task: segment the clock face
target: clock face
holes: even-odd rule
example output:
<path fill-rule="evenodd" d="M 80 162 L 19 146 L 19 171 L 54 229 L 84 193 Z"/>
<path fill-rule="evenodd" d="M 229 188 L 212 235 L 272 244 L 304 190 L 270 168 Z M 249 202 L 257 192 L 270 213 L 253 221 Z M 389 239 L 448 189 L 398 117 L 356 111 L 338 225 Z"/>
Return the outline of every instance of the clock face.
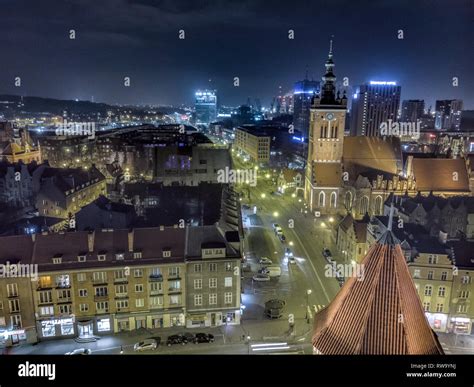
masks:
<path fill-rule="evenodd" d="M 326 119 L 330 121 L 334 119 L 334 114 L 332 113 L 327 113 L 326 115 Z"/>

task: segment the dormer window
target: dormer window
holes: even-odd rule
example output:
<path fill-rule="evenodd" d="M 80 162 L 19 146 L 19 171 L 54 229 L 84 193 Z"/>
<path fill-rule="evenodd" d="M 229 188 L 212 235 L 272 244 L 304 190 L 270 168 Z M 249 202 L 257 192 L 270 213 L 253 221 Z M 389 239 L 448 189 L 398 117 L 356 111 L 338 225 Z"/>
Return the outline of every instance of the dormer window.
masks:
<path fill-rule="evenodd" d="M 124 253 L 117 253 L 116 256 L 116 260 L 124 260 Z"/>
<path fill-rule="evenodd" d="M 62 262 L 62 254 L 58 254 L 56 255 L 52 258 L 53 265 L 54 264 L 61 264 Z"/>
<path fill-rule="evenodd" d="M 78 255 L 78 262 L 86 262 L 86 256 L 84 255 Z"/>
<path fill-rule="evenodd" d="M 106 259 L 106 255 L 104 254 L 98 254 L 98 261 L 105 261 Z"/>
<path fill-rule="evenodd" d="M 134 252 L 133 254 L 133 258 L 135 259 L 139 259 L 142 258 L 142 252 Z"/>
<path fill-rule="evenodd" d="M 163 249 L 163 257 L 171 257 L 171 250 L 169 249 Z"/>

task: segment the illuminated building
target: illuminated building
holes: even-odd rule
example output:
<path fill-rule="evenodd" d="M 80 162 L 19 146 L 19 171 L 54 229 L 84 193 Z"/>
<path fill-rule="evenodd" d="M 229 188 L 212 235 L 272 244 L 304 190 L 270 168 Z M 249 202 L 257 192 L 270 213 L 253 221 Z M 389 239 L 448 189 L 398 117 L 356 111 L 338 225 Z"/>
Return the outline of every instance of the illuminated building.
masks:
<path fill-rule="evenodd" d="M 195 121 L 196 125 L 207 125 L 216 120 L 217 116 L 217 98 L 216 91 L 208 90 L 200 90 L 195 93 Z"/>

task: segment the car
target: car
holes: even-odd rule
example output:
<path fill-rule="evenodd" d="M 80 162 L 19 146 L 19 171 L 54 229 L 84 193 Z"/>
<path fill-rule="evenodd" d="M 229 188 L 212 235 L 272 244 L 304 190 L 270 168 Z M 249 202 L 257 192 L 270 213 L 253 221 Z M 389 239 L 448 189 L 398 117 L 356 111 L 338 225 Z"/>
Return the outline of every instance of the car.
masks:
<path fill-rule="evenodd" d="M 266 257 L 262 257 L 259 261 L 259 264 L 272 264 L 272 260 L 270 260 L 270 259 Z"/>
<path fill-rule="evenodd" d="M 179 335 L 182 336 L 183 340 L 187 343 L 194 342 L 195 336 L 194 334 L 188 332 L 184 332 Z"/>
<path fill-rule="evenodd" d="M 274 230 L 279 229 L 281 229 L 280 225 L 276 223 L 274 223 L 273 222 L 272 227 Z"/>
<path fill-rule="evenodd" d="M 288 257 L 288 262 L 291 264 L 296 264 L 296 260 L 294 256 L 293 255 Z"/>
<path fill-rule="evenodd" d="M 157 340 L 153 339 L 147 339 L 145 340 L 144 340 L 135 344 L 134 347 L 134 351 L 141 352 L 141 351 L 152 350 L 156 350 L 158 346 L 158 344 Z"/>
<path fill-rule="evenodd" d="M 187 341 L 184 336 L 177 334 L 176 335 L 172 335 L 168 337 L 166 344 L 167 346 L 171 346 L 175 344 L 179 344 L 184 345 L 188 342 Z"/>
<path fill-rule="evenodd" d="M 278 236 L 281 242 L 284 243 L 286 240 L 286 238 L 284 234 L 282 233 L 283 234 L 279 234 Z"/>
<path fill-rule="evenodd" d="M 242 209 L 249 210 L 250 210 L 251 207 L 248 205 L 244 205 L 246 204 L 242 205 Z"/>
<path fill-rule="evenodd" d="M 290 248 L 286 247 L 285 250 L 285 257 L 293 257 L 293 253 Z"/>
<path fill-rule="evenodd" d="M 90 355 L 92 351 L 90 350 L 92 349 L 83 348 L 79 348 L 65 354 L 66 355 Z"/>
<path fill-rule="evenodd" d="M 270 276 L 269 276 L 266 274 L 259 273 L 259 274 L 254 275 L 252 278 L 254 281 L 261 282 L 270 281 Z"/>
<path fill-rule="evenodd" d="M 210 343 L 214 342 L 214 336 L 211 334 L 202 333 L 198 333 L 195 335 L 194 342 L 195 344 L 202 343 Z"/>
<path fill-rule="evenodd" d="M 323 249 L 322 253 L 324 257 L 328 260 L 328 258 L 332 257 L 332 255 L 329 249 L 325 248 L 326 249 Z"/>

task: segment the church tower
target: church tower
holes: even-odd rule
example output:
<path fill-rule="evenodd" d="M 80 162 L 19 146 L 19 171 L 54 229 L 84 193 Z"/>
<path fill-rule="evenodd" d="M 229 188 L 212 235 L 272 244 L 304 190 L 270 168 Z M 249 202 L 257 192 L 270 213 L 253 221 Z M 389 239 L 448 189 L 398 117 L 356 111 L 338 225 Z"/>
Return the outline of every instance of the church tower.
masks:
<path fill-rule="evenodd" d="M 322 78 L 323 84 L 320 95 L 315 96 L 311 107 L 308 152 L 305 181 L 305 200 L 310 206 L 311 211 L 317 211 L 323 214 L 333 214 L 337 212 L 337 205 L 339 193 L 342 183 L 341 178 L 344 132 L 347 103 L 345 92 L 341 98 L 340 92 L 336 91 L 332 43 L 331 39 L 328 58 L 325 64 L 326 72 Z"/>

